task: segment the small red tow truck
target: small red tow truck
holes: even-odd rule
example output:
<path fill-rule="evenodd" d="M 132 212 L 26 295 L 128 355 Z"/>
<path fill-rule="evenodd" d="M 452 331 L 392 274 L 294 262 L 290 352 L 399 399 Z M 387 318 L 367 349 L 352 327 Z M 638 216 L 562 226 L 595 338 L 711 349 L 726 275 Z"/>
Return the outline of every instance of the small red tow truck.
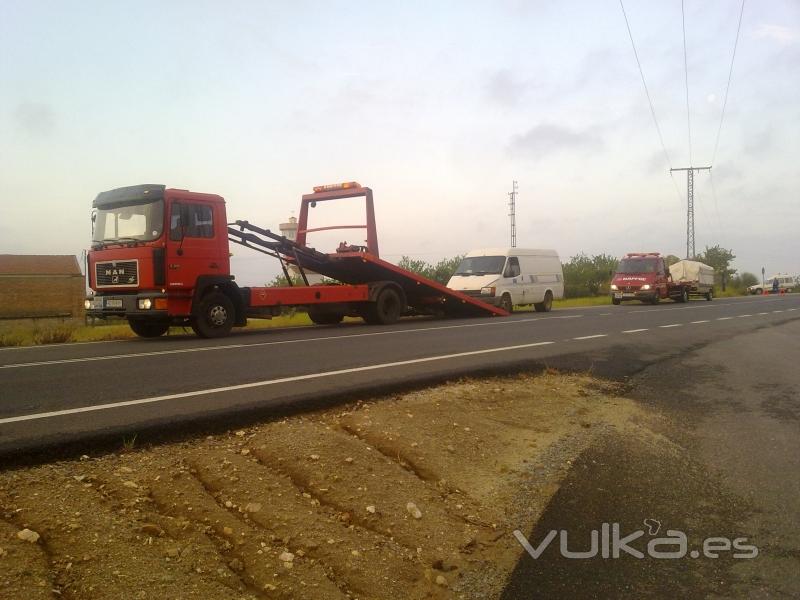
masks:
<path fill-rule="evenodd" d="M 713 299 L 714 269 L 696 261 L 682 260 L 668 267 L 663 257 L 657 252 L 627 253 L 619 262 L 610 285 L 612 304 L 617 305 L 624 301 L 636 300 L 656 304 L 662 299 L 671 299 L 676 302 L 688 302 L 691 296 L 701 296 L 709 301 Z"/>
<path fill-rule="evenodd" d="M 126 318 L 132 330 L 141 337 L 159 337 L 172 325 L 189 326 L 202 338 L 226 336 L 234 326 L 245 326 L 248 318 L 272 318 L 288 307 L 303 307 L 316 324 L 337 324 L 346 316 L 359 316 L 371 324 L 394 324 L 402 315 L 423 314 L 442 316 L 506 316 L 507 312 L 380 259 L 378 245 L 372 190 L 355 182 L 316 187 L 302 198 L 296 241 L 243 221 L 227 222 L 225 200 L 220 196 L 149 184 L 124 187 L 100 193 L 93 202 L 93 243 L 86 260 L 92 293 L 85 301 L 87 315 L 96 318 L 119 317 Z M 230 271 L 229 241 L 277 258 L 290 285 L 285 287 L 239 287 Z M 363 196 L 366 208 L 366 224 L 309 228 L 309 212 L 317 203 Z M 322 253 L 306 245 L 307 234 L 318 230 L 366 228 L 366 246 L 340 244 L 335 253 Z M 306 270 L 322 275 L 334 281 L 332 285 L 309 285 Z M 291 285 L 290 266 L 300 274 L 305 285 Z"/>

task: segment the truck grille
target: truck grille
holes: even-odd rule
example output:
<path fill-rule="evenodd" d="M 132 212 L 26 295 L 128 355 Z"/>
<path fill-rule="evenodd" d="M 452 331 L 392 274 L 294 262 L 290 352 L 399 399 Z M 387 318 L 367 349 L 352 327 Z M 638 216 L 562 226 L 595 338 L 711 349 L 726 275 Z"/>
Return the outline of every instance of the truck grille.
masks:
<path fill-rule="evenodd" d="M 96 285 L 99 287 L 137 287 L 139 282 L 138 277 L 138 260 L 132 260 L 130 261 L 116 261 L 96 263 Z"/>

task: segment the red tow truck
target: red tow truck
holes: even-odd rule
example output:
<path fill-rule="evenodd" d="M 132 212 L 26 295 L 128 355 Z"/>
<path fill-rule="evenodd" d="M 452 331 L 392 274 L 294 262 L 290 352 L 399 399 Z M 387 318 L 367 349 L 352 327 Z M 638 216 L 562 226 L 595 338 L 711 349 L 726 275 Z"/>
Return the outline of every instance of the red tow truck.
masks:
<path fill-rule="evenodd" d="M 315 187 L 313 193 L 302 196 L 296 242 L 244 221 L 227 222 L 225 201 L 221 196 L 150 184 L 125 187 L 99 193 L 93 203 L 93 244 L 86 257 L 91 294 L 85 301 L 87 315 L 96 318 L 121 317 L 127 319 L 132 330 L 141 337 L 159 337 L 172 325 L 189 326 L 202 338 L 226 336 L 234 326 L 245 326 L 248 318 L 272 318 L 288 307 L 303 307 L 316 324 L 337 324 L 346 316 L 360 316 L 369 324 L 392 324 L 405 314 L 428 314 L 444 316 L 507 316 L 507 312 L 379 259 L 372 189 L 353 182 Z M 231 273 L 229 241 L 277 258 L 290 285 L 285 287 L 240 287 Z M 317 203 L 355 197 L 365 198 L 366 224 L 309 228 L 309 212 Z M 318 230 L 366 228 L 366 246 L 340 244 L 335 253 L 322 253 L 306 245 L 307 234 Z M 306 270 L 323 275 L 335 282 L 329 285 L 309 285 Z M 304 285 L 291 285 L 290 267 L 301 275 Z"/>
<path fill-rule="evenodd" d="M 636 300 L 656 304 L 663 299 L 671 299 L 676 302 L 688 302 L 691 296 L 701 296 L 710 301 L 713 297 L 713 268 L 695 261 L 683 260 L 669 267 L 659 252 L 638 252 L 626 254 L 619 262 L 610 285 L 611 302 L 616 306 L 625 301 Z"/>

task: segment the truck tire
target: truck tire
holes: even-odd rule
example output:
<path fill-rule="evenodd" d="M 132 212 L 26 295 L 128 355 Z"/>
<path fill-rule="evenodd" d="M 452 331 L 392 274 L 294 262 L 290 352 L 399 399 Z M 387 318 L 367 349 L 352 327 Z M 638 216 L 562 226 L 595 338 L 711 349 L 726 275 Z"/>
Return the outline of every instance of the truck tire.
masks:
<path fill-rule="evenodd" d="M 170 325 L 169 321 L 156 321 L 148 319 L 141 319 L 129 318 L 128 322 L 131 329 L 137 336 L 145 338 L 154 338 L 162 336 L 168 330 Z"/>
<path fill-rule="evenodd" d="M 308 309 L 308 316 L 312 322 L 318 325 L 331 325 L 338 324 L 344 319 L 344 314 L 331 311 L 327 311 L 311 305 Z"/>
<path fill-rule="evenodd" d="M 191 324 L 193 331 L 202 338 L 212 338 L 223 337 L 229 334 L 235 321 L 235 311 L 233 303 L 229 297 L 223 293 L 214 290 L 201 299 Z"/>
<path fill-rule="evenodd" d="M 681 290 L 681 294 L 678 301 L 682 303 L 685 303 L 689 301 L 689 293 L 687 288 L 682 286 Z"/>
<path fill-rule="evenodd" d="M 386 286 L 378 295 L 375 301 L 366 306 L 362 313 L 362 317 L 368 324 L 377 325 L 387 325 L 396 323 L 404 310 L 404 308 L 400 294 L 392 287 Z"/>
<path fill-rule="evenodd" d="M 652 299 L 650 301 L 651 304 L 656 305 L 660 302 L 660 294 L 659 290 L 656 290 L 654 294 Z"/>
<path fill-rule="evenodd" d="M 705 295 L 705 299 L 708 301 L 712 301 L 713 299 L 713 289 L 710 289 Z"/>
<path fill-rule="evenodd" d="M 620 300 L 616 298 L 612 298 L 612 300 L 611 300 L 613 305 L 620 305 L 621 303 L 621 301 Z"/>
<path fill-rule="evenodd" d="M 500 308 L 501 308 L 510 314 L 513 313 L 513 303 L 509 294 L 503 294 L 500 304 Z"/>
<path fill-rule="evenodd" d="M 545 295 L 543 302 L 539 303 L 535 303 L 534 306 L 536 312 L 550 312 L 552 308 L 552 304 L 553 300 L 551 292 L 547 291 Z"/>

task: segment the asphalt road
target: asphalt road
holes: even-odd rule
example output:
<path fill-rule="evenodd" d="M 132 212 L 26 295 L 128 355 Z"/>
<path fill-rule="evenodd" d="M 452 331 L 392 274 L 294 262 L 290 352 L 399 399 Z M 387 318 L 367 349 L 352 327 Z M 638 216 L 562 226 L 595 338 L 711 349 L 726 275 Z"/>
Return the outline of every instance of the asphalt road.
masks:
<path fill-rule="evenodd" d="M 0 455 L 18 456 L 26 450 L 97 436 L 120 436 L 155 427 L 178 428 L 193 421 L 218 422 L 234 417 L 302 407 L 311 402 L 461 375 L 539 365 L 586 369 L 602 375 L 628 376 L 651 364 L 707 344 L 800 318 L 800 295 L 690 301 L 687 305 L 665 302 L 657 307 L 639 304 L 559 310 L 547 314 L 519 313 L 511 317 L 462 320 L 409 320 L 388 327 L 350 325 L 241 332 L 220 340 L 200 340 L 192 336 L 9 349 L 0 349 Z"/>

